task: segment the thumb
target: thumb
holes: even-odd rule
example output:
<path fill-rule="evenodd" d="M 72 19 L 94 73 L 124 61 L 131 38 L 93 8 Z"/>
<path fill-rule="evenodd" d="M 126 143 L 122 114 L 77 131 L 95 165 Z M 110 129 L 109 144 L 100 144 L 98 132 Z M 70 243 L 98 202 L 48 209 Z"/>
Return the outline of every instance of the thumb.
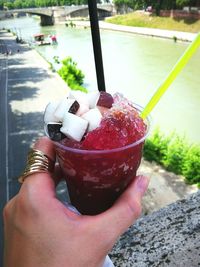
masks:
<path fill-rule="evenodd" d="M 141 214 L 141 202 L 142 198 L 146 191 L 149 183 L 149 178 L 145 176 L 137 176 L 135 180 L 131 183 L 127 189 L 110 209 L 101 214 L 96 216 L 97 223 L 99 226 L 99 230 L 102 231 L 102 235 L 104 235 L 106 239 L 114 242 L 122 233 L 126 231 L 128 227 L 132 225 Z"/>

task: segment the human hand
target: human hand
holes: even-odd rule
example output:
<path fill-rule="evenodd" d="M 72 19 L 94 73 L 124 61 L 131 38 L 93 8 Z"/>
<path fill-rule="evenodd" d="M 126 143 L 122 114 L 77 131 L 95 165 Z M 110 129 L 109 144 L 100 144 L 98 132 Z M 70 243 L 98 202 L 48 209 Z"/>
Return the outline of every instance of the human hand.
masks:
<path fill-rule="evenodd" d="M 56 198 L 55 189 L 55 185 L 61 176 L 59 169 L 56 169 L 52 178 L 49 173 L 38 173 L 28 176 L 23 183 L 19 192 L 14 198 L 9 201 L 4 209 L 4 225 L 5 239 L 4 262 L 5 267 L 73 267 L 98 267 L 102 266 L 106 256 L 115 243 L 117 239 L 139 216 L 141 212 L 141 200 L 148 186 L 148 177 L 138 176 L 134 181 L 110 209 L 98 215 L 94 216 L 79 215 L 68 209 Z M 52 142 L 47 138 L 42 138 L 36 143 L 34 148 L 44 152 L 49 157 L 54 160 L 55 154 Z"/>

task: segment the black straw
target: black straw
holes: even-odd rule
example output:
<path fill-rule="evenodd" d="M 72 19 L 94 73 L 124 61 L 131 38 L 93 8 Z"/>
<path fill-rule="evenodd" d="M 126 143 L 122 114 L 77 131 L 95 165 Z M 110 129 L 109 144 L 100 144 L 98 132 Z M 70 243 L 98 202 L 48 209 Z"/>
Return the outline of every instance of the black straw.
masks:
<path fill-rule="evenodd" d="M 98 88 L 99 91 L 106 91 L 105 84 L 104 74 L 103 63 L 101 47 L 101 43 L 100 36 L 98 19 L 97 6 L 96 0 L 88 0 L 89 14 L 90 18 L 91 30 L 93 45 L 94 56 L 95 60 L 96 72 Z"/>

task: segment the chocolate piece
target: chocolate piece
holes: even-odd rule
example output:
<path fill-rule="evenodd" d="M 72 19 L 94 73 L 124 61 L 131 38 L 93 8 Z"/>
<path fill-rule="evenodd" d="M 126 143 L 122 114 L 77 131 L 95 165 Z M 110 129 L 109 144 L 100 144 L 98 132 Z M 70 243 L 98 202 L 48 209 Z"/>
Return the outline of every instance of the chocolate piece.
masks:
<path fill-rule="evenodd" d="M 54 141 L 59 141 L 65 138 L 66 136 L 61 132 L 60 131 L 61 126 L 62 128 L 62 124 L 60 123 L 50 123 L 47 125 L 47 129 L 48 133 L 50 139 Z"/>
<path fill-rule="evenodd" d="M 76 114 L 76 113 L 78 110 L 80 106 L 78 102 L 78 101 L 75 100 L 73 104 L 71 106 L 68 111 L 69 113 Z"/>

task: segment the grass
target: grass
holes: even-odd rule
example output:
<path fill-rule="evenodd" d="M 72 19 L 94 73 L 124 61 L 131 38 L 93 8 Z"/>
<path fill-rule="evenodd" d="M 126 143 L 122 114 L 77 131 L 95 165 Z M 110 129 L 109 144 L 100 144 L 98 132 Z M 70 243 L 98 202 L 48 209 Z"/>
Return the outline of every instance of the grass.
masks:
<path fill-rule="evenodd" d="M 160 17 L 158 16 L 145 14 L 145 13 L 134 12 L 124 15 L 119 15 L 109 18 L 106 19 L 106 22 L 123 25 L 130 26 L 140 27 L 155 28 L 161 29 L 174 30 L 186 32 L 191 32 L 195 33 L 200 31 L 200 20 L 195 20 L 190 18 L 184 19 L 174 19 L 170 17 Z"/>

